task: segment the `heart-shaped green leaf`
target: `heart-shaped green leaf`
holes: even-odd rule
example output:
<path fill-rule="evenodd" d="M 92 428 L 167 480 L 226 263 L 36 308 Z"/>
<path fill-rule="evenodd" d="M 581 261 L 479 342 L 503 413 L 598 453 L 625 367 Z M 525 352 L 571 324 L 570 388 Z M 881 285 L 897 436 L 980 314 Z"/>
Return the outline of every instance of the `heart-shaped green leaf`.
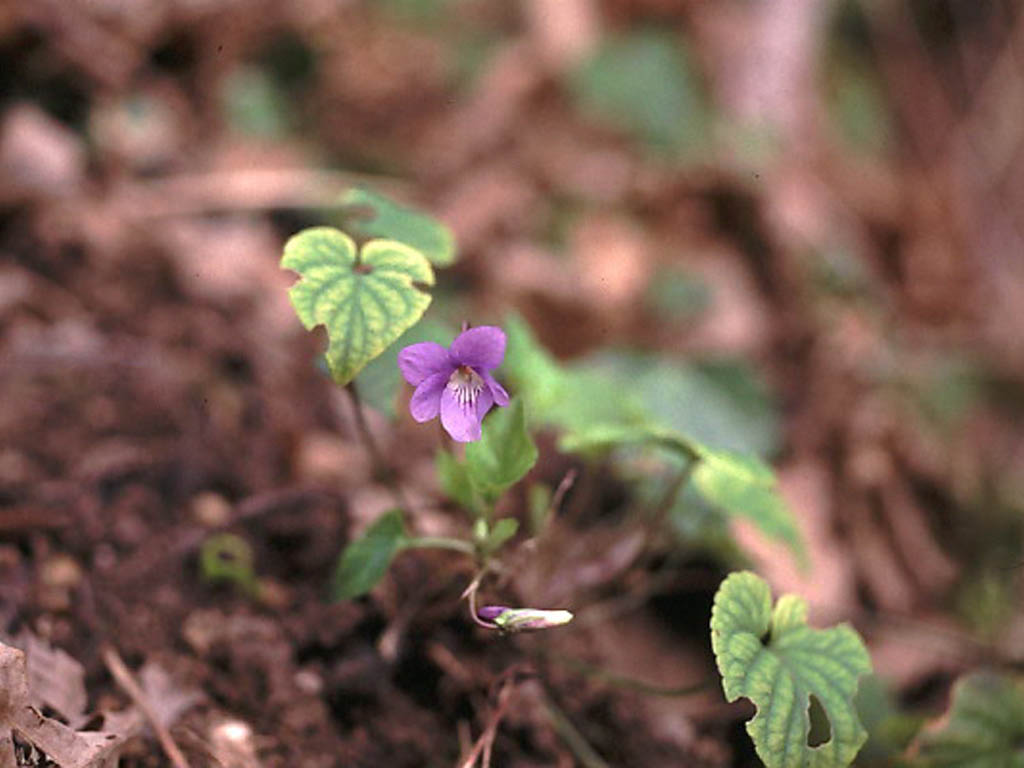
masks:
<path fill-rule="evenodd" d="M 396 553 L 402 548 L 406 541 L 401 511 L 391 510 L 380 517 L 366 530 L 363 536 L 349 543 L 341 555 L 335 572 L 331 591 L 334 599 L 345 600 L 367 594 L 384 575 Z"/>
<path fill-rule="evenodd" d="M 419 320 L 432 298 L 414 284 L 434 285 L 434 274 L 429 262 L 418 250 L 393 240 L 374 240 L 366 243 L 358 253 L 354 241 L 339 230 L 328 227 L 315 227 L 303 231 L 289 239 L 285 246 L 280 267 L 297 271 L 302 278 L 290 288 L 291 302 L 304 326 L 309 329 L 322 324 L 327 329 L 329 340 L 326 358 L 334 379 L 343 386 L 351 381 L 368 362 L 380 354 L 407 329 Z"/>
<path fill-rule="evenodd" d="M 769 586 L 752 572 L 738 572 L 727 577 L 716 594 L 711 617 L 711 639 L 726 698 L 731 702 L 742 696 L 752 700 L 759 712 L 745 725 L 758 754 L 768 768 L 844 768 L 851 763 L 868 735 L 858 718 L 854 701 L 860 677 L 871 672 L 870 658 L 859 635 L 847 624 L 819 631 L 806 624 L 807 602 L 793 594 L 780 597 L 773 611 Z M 827 740 L 811 747 L 813 711 L 827 719 Z"/>
<path fill-rule="evenodd" d="M 455 239 L 448 227 L 429 215 L 400 205 L 386 197 L 364 188 L 352 188 L 341 198 L 341 205 L 347 208 L 364 209 L 368 215 L 352 216 L 346 220 L 345 229 L 360 237 L 367 238 L 376 237 L 399 241 L 419 251 L 435 266 L 444 267 L 451 265 L 456 259 Z"/>
<path fill-rule="evenodd" d="M 972 768 L 1024 768 L 1024 686 L 1008 678 L 988 673 L 977 673 L 961 678 L 955 685 L 949 717 L 942 731 L 922 735 L 920 753 L 926 765 L 941 768 L 968 766 Z"/>

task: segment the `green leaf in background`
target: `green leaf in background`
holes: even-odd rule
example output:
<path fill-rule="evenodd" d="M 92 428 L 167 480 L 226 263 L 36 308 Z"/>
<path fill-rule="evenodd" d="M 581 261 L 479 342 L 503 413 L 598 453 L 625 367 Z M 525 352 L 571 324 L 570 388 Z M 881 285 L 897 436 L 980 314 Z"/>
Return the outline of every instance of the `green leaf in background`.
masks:
<path fill-rule="evenodd" d="M 502 372 L 525 402 L 532 422 L 539 422 L 560 427 L 568 431 L 581 430 L 595 424 L 632 424 L 642 420 L 643 412 L 641 403 L 602 372 L 578 371 L 560 365 L 537 340 L 529 326 L 521 316 L 513 314 L 507 317 L 503 325 L 508 340 Z"/>
<path fill-rule="evenodd" d="M 528 324 L 519 315 L 510 315 L 504 322 L 508 343 L 503 373 L 526 402 L 531 420 L 560 427 L 569 434 L 586 431 L 598 425 L 656 426 L 671 430 L 715 448 L 767 456 L 778 450 L 780 439 L 780 422 L 777 410 L 765 387 L 748 364 L 741 361 L 711 361 L 698 365 L 686 365 L 628 351 L 609 351 L 575 364 L 561 365 L 539 344 Z"/>
<path fill-rule="evenodd" d="M 920 729 L 925 720 L 922 716 L 903 711 L 886 683 L 875 674 L 864 676 L 860 681 L 856 701 L 858 716 L 868 732 L 868 739 L 858 755 L 858 762 L 868 766 L 886 766 L 890 768 L 899 768 L 904 765 L 910 765 L 909 761 L 900 759 L 908 746 Z"/>
<path fill-rule="evenodd" d="M 568 452 L 588 452 L 630 443 L 645 443 L 662 445 L 690 459 L 699 458 L 698 451 L 704 448 L 672 430 L 663 428 L 657 425 L 644 423 L 620 424 L 599 423 L 564 435 L 558 444 L 561 449 Z"/>
<path fill-rule="evenodd" d="M 469 475 L 475 487 L 489 500 L 495 500 L 509 487 L 522 478 L 536 462 L 538 455 L 537 449 L 527 429 L 522 399 L 514 398 L 507 407 L 497 409 L 484 420 L 481 440 L 467 444 L 465 452 Z"/>
<path fill-rule="evenodd" d="M 407 330 L 381 354 L 368 363 L 355 379 L 361 399 L 367 404 L 391 418 L 396 417 L 396 401 L 403 380 L 397 365 L 397 355 L 403 347 L 416 343 L 429 341 L 446 345 L 450 343 L 455 334 L 449 326 L 428 319 L 424 319 Z"/>
<path fill-rule="evenodd" d="M 419 25 L 429 24 L 440 20 L 449 10 L 452 4 L 451 0 L 377 0 L 375 5 L 394 15 L 401 21 L 405 21 Z"/>
<path fill-rule="evenodd" d="M 671 152 L 702 145 L 706 139 L 707 110 L 694 73 L 690 65 L 681 38 L 661 30 L 647 29 L 608 39 L 590 60 L 577 71 L 571 81 L 572 92 L 583 111 L 633 133 L 656 149 Z"/>
<path fill-rule="evenodd" d="M 303 231 L 289 239 L 285 246 L 280 267 L 298 272 L 302 278 L 290 288 L 291 302 L 304 326 L 309 329 L 321 324 L 327 328 L 329 341 L 326 358 L 333 377 L 340 386 L 349 383 L 368 362 L 383 352 L 407 329 L 418 321 L 432 299 L 414 284 L 434 285 L 434 275 L 430 264 L 420 252 L 394 240 L 374 240 L 365 244 L 357 256 L 356 243 L 347 235 L 331 227 L 315 227 Z"/>
<path fill-rule="evenodd" d="M 546 415 L 557 407 L 565 392 L 565 375 L 557 362 L 544 347 L 540 345 L 528 323 L 519 314 L 509 314 L 503 324 L 507 339 L 506 354 L 501 370 L 526 400 L 531 412 L 531 417 L 546 421 Z"/>
<path fill-rule="evenodd" d="M 948 720 L 942 730 L 922 735 L 919 754 L 926 766 L 940 768 L 1024 768 L 1024 686 L 1010 678 L 989 673 L 977 673 L 961 678 L 955 685 Z"/>
<path fill-rule="evenodd" d="M 561 427 L 560 449 L 590 454 L 633 443 L 664 447 L 687 460 L 700 459 L 694 467 L 693 484 L 703 499 L 726 514 L 751 520 L 762 532 L 787 544 L 802 567 L 806 564 L 805 547 L 791 512 L 778 492 L 774 472 L 755 455 L 775 448 L 778 441 L 778 417 L 767 396 L 749 371 L 742 364 L 720 363 L 697 369 L 628 353 L 609 353 L 576 366 L 561 367 L 537 342 L 525 321 L 513 315 L 504 324 L 509 339 L 503 371 L 529 406 L 531 419 Z"/>
<path fill-rule="evenodd" d="M 621 391 L 629 391 L 638 402 L 646 420 L 677 431 L 714 448 L 767 456 L 777 451 L 780 440 L 780 428 L 777 410 L 767 390 L 750 365 L 740 360 L 717 360 L 698 363 L 680 363 L 630 351 L 614 350 L 596 355 L 573 367 L 573 371 L 603 378 L 606 386 Z"/>
<path fill-rule="evenodd" d="M 386 197 L 370 190 L 356 187 L 350 190 L 342 197 L 340 203 L 343 207 L 357 210 L 366 209 L 368 216 L 354 215 L 346 219 L 345 229 L 362 238 L 385 238 L 403 243 L 421 252 L 434 266 L 443 267 L 451 265 L 456 259 L 456 247 L 454 237 L 448 227 L 429 215 L 400 205 Z"/>
<path fill-rule="evenodd" d="M 643 443 L 662 446 L 693 462 L 692 484 L 705 501 L 730 516 L 748 518 L 767 536 L 780 540 L 788 546 L 803 568 L 807 563 L 804 543 L 791 511 L 777 490 L 777 480 L 773 471 L 754 456 L 713 450 L 673 430 L 651 424 L 620 425 L 597 424 L 585 429 L 564 435 L 558 444 L 562 450 L 585 453 L 631 443 Z"/>
<path fill-rule="evenodd" d="M 481 512 L 479 499 L 474 489 L 467 465 L 457 459 L 450 453 L 446 451 L 441 451 L 437 454 L 436 465 L 439 481 L 444 492 L 447 497 L 475 515 L 479 516 Z"/>
<path fill-rule="evenodd" d="M 264 70 L 254 67 L 241 67 L 231 72 L 222 84 L 221 95 L 222 108 L 229 123 L 239 132 L 269 139 L 280 139 L 286 132 L 288 125 L 289 105 L 287 99 L 273 78 Z"/>
<path fill-rule="evenodd" d="M 340 557 L 333 579 L 331 594 L 335 600 L 351 599 L 368 593 L 384 575 L 396 553 L 402 548 L 406 539 L 401 511 L 391 510 L 383 515 L 370 526 L 361 537 L 349 543 Z"/>
<path fill-rule="evenodd" d="M 830 88 L 824 100 L 829 114 L 839 133 L 852 149 L 880 156 L 890 144 L 894 131 L 881 80 L 868 62 L 861 56 L 834 55 L 826 67 Z"/>
<path fill-rule="evenodd" d="M 802 538 L 791 512 L 778 491 L 774 472 L 755 457 L 714 450 L 699 445 L 700 459 L 693 472 L 693 482 L 696 489 L 705 500 L 730 515 L 750 519 L 763 533 L 786 543 L 803 568 L 807 566 L 807 557 Z"/>
<path fill-rule="evenodd" d="M 706 281 L 697 274 L 678 266 L 658 268 L 648 285 L 643 298 L 646 306 L 666 321 L 675 322 L 696 319 L 713 305 L 712 290 Z"/>
<path fill-rule="evenodd" d="M 859 635 L 847 624 L 819 631 L 806 624 L 807 606 L 804 600 L 791 594 L 780 597 L 773 610 L 769 586 L 752 572 L 736 572 L 725 578 L 715 597 L 711 621 L 711 640 L 726 699 L 731 702 L 742 696 L 751 699 L 759 711 L 746 725 L 758 755 L 769 768 L 843 768 L 851 763 L 868 735 L 858 718 L 854 703 L 860 677 L 871 672 L 871 661 Z M 823 727 L 827 717 L 827 738 L 812 746 L 812 718 Z"/>

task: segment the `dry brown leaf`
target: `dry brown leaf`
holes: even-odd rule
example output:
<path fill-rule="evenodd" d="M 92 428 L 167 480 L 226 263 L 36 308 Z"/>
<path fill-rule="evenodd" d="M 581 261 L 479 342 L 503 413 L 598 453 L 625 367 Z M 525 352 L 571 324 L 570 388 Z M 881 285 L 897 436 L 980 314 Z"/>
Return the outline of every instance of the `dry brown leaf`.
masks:
<path fill-rule="evenodd" d="M 43 716 L 33 704 L 30 692 L 28 667 L 25 652 L 0 643 L 0 768 L 13 768 L 17 765 L 13 740 L 15 731 L 21 741 L 25 741 L 46 754 L 48 758 L 63 768 L 115 768 L 120 747 L 131 734 L 111 732 L 78 732 L 53 719 Z"/>
<path fill-rule="evenodd" d="M 141 669 L 138 675 L 142 690 L 149 702 L 156 720 L 165 728 L 169 728 L 189 709 L 202 699 L 202 694 L 196 689 L 182 687 L 159 665 L 153 662 L 147 662 Z"/>
<path fill-rule="evenodd" d="M 38 708 L 49 707 L 57 712 L 74 727 L 82 721 L 87 706 L 87 695 L 84 682 L 85 672 L 81 664 L 61 649 L 55 648 L 29 631 L 24 629 L 13 641 L 12 645 L 25 653 L 27 668 L 29 695 L 29 703 Z"/>

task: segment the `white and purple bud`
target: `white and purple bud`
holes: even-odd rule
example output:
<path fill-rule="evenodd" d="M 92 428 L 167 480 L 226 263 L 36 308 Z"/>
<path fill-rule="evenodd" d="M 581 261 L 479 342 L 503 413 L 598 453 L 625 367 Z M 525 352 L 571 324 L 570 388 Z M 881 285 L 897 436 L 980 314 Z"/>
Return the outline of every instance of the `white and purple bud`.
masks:
<path fill-rule="evenodd" d="M 573 618 L 573 614 L 566 610 L 544 610 L 528 608 L 512 608 L 504 606 L 484 606 L 478 610 L 477 615 L 483 621 L 491 623 L 504 632 L 514 633 L 524 631 L 535 631 L 548 629 L 569 623 Z"/>

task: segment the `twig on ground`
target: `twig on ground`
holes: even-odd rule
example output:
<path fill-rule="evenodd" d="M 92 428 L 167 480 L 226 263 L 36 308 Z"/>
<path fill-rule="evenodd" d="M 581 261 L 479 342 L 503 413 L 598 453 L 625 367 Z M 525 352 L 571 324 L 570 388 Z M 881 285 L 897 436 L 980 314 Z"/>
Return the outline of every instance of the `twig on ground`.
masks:
<path fill-rule="evenodd" d="M 492 714 L 486 727 L 466 759 L 457 764 L 457 768 L 473 768 L 480 758 L 480 768 L 489 768 L 494 740 L 496 736 L 498 727 L 508 707 L 512 687 L 514 683 L 513 676 L 509 675 L 503 684 L 498 696 L 498 705 Z"/>
<path fill-rule="evenodd" d="M 107 645 L 102 650 L 102 657 L 107 668 L 117 684 L 132 700 L 152 727 L 163 750 L 175 768 L 190 768 L 189 764 L 164 725 L 160 721 L 155 712 L 152 704 L 134 678 L 117 651 L 111 646 Z"/>

